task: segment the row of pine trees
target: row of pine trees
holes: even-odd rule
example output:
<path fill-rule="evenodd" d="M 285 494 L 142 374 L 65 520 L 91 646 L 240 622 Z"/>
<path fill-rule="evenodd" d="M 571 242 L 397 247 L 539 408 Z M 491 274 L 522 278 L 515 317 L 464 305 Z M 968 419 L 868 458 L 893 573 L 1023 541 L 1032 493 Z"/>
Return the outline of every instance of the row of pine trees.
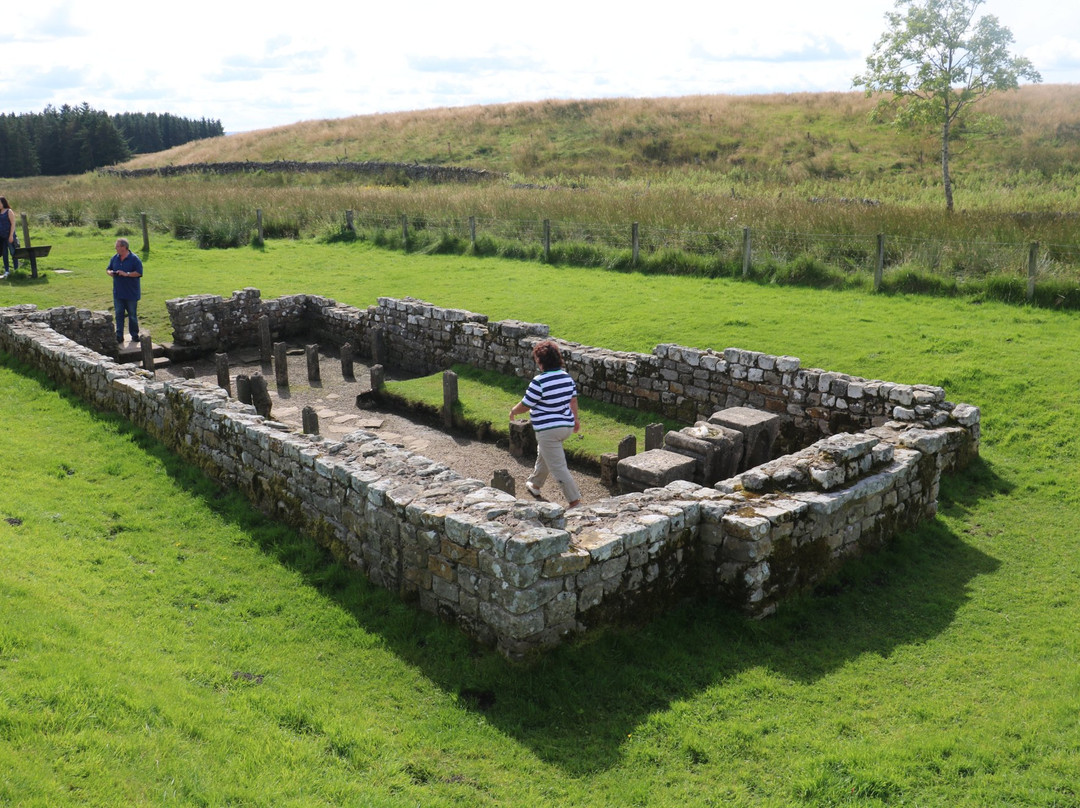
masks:
<path fill-rule="evenodd" d="M 125 113 L 113 115 L 93 109 L 84 103 L 78 106 L 47 107 L 42 113 L 0 115 L 0 177 L 18 177 L 79 174 L 126 160 L 135 154 L 157 152 L 194 140 L 223 135 L 224 130 L 220 120 L 193 120 L 165 113 Z"/>

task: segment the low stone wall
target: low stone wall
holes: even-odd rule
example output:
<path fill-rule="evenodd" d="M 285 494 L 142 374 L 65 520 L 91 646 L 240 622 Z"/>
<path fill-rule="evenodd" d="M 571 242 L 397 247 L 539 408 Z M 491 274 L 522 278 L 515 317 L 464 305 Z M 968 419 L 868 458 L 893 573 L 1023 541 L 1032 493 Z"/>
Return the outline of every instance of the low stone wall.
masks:
<path fill-rule="evenodd" d="M 125 178 L 137 178 L 151 176 L 178 176 L 192 174 L 285 173 L 348 173 L 367 176 L 384 177 L 400 176 L 415 181 L 470 183 L 494 180 L 506 177 L 502 173 L 464 167 L 376 161 L 351 162 L 345 161 L 324 161 L 312 162 L 290 161 L 257 162 L 249 161 L 234 161 L 221 163 L 198 163 L 138 169 L 101 168 L 98 173 Z"/>
<path fill-rule="evenodd" d="M 556 504 L 521 500 L 360 431 L 333 442 L 291 431 L 286 425 L 263 418 L 216 386 L 196 381 L 157 381 L 152 373 L 117 363 L 55 330 L 49 322 L 85 323 L 88 336 L 101 330 L 94 315 L 38 313 L 28 306 L 0 310 L 0 349 L 38 368 L 98 406 L 123 415 L 221 483 L 241 489 L 257 507 L 302 530 L 383 587 L 417 599 L 422 608 L 459 624 L 468 634 L 517 660 L 609 622 L 642 616 L 692 591 L 711 593 L 754 615 L 769 615 L 783 599 L 827 575 L 841 562 L 934 514 L 940 472 L 962 465 L 977 452 L 978 409 L 946 404 L 931 392 L 932 403 L 915 403 L 913 388 L 899 385 L 893 415 L 907 416 L 906 395 L 930 417 L 926 421 L 887 419 L 858 434 L 833 436 L 708 488 L 685 480 L 567 510 Z M 381 328 L 396 358 L 409 342 L 429 345 L 427 359 L 484 355 L 488 363 L 525 372 L 534 340 L 546 333 L 546 326 L 482 322 L 481 316 L 432 308 L 428 314 L 385 300 L 365 312 L 322 299 L 300 296 L 256 305 L 257 290 L 245 290 L 229 302 L 207 296 L 168 302 L 175 323 L 200 322 L 223 346 L 238 344 L 257 317 L 274 315 L 276 329 L 300 328 L 304 319 L 317 331 L 360 344 Z M 664 349 L 654 359 L 657 367 L 700 368 L 703 357 L 726 370 L 760 364 L 762 354 L 723 356 L 686 349 Z M 575 345 L 577 368 L 645 359 Z M 790 390 L 806 390 L 792 361 Z M 830 383 L 841 380 L 851 395 L 851 377 L 825 373 Z M 703 377 L 701 390 L 715 385 Z"/>
<path fill-rule="evenodd" d="M 800 359 L 732 348 L 716 351 L 669 344 L 657 345 L 651 354 L 615 351 L 556 339 L 583 396 L 676 419 L 692 424 L 728 407 L 748 407 L 782 416 L 782 428 L 776 447 L 781 452 L 795 451 L 825 436 L 869 429 L 891 420 L 933 427 L 961 424 L 970 436 L 962 462 L 978 454 L 979 416 L 975 407 L 947 402 L 942 387 L 888 382 L 811 368 L 802 368 Z M 350 343 L 358 355 L 371 355 L 376 332 L 386 347 L 379 362 L 409 372 L 426 375 L 458 363 L 524 378 L 533 375 L 532 344 L 551 335 L 547 325 L 508 320 L 490 323 L 485 315 L 440 307 L 412 299 L 379 298 L 378 305 L 359 310 L 322 297 L 300 295 L 260 304 L 258 289 L 244 289 L 227 301 L 213 295 L 168 302 L 174 328 L 176 344 L 192 342 L 225 351 L 231 345 L 258 345 L 257 321 L 260 311 L 269 315 L 274 330 L 306 331 L 331 344 Z"/>

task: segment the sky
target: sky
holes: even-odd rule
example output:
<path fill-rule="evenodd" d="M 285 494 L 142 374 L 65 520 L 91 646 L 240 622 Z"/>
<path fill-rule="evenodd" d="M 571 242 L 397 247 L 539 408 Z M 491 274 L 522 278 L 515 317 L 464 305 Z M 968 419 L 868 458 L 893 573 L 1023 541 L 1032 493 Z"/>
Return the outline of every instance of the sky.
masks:
<path fill-rule="evenodd" d="M 23 113 L 82 103 L 106 112 L 168 113 L 186 118 L 220 120 L 228 134 L 313 120 L 398 111 L 557 99 L 848 91 L 885 26 L 893 0 L 777 0 L 744 2 L 689 0 L 643 3 L 547 0 L 529 4 L 487 0 L 464 2 L 333 0 L 261 1 L 39 0 L 8 4 L 0 34 L 0 112 Z M 1080 2 L 1065 0 L 986 0 L 980 13 L 992 14 L 1015 35 L 1010 52 L 1030 58 L 1046 83 L 1080 83 Z"/>

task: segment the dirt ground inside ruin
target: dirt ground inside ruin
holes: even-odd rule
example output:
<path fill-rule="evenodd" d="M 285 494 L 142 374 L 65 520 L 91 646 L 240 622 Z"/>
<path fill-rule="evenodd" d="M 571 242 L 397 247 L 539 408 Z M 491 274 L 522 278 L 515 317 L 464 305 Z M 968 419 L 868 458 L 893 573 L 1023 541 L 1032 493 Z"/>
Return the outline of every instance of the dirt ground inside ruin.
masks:
<path fill-rule="evenodd" d="M 311 406 L 318 415 L 319 433 L 327 439 L 339 439 L 356 430 L 368 431 L 386 442 L 444 464 L 465 476 L 490 484 L 495 470 L 506 469 L 514 479 L 516 497 L 530 499 L 524 483 L 533 469 L 534 459 L 512 457 L 505 439 L 494 443 L 480 440 L 459 432 L 449 433 L 399 413 L 366 405 L 357 407 L 357 395 L 371 390 L 368 364 L 354 362 L 354 380 L 344 379 L 339 356 L 320 351 L 319 382 L 309 383 L 304 345 L 289 343 L 288 353 L 289 388 L 278 388 L 272 367 L 262 367 L 258 349 L 242 349 L 228 353 L 231 395 L 236 397 L 236 376 L 260 373 L 265 377 L 272 402 L 271 418 L 301 430 L 303 408 Z M 217 385 L 215 358 L 211 356 L 200 360 L 159 366 L 155 372 L 157 378 L 183 378 L 183 367 L 193 367 L 196 378 Z M 579 468 L 571 467 L 585 504 L 610 497 L 613 493 L 601 485 L 597 475 Z M 559 486 L 550 477 L 543 488 L 545 499 L 566 505 Z M 136 362 L 137 355 L 132 345 L 125 353 L 124 359 Z M 388 381 L 396 378 L 388 373 Z"/>

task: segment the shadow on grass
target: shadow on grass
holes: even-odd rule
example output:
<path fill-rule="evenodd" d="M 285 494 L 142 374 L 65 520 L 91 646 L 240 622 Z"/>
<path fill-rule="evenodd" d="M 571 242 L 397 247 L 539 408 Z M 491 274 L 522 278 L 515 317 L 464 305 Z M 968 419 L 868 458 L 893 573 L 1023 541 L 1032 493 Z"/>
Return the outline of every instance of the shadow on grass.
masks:
<path fill-rule="evenodd" d="M 868 652 L 886 657 L 899 647 L 926 642 L 945 630 L 967 598 L 971 580 L 997 570 L 998 561 L 966 543 L 938 519 L 899 537 L 880 552 L 852 562 L 809 594 L 784 604 L 776 616 L 757 622 L 705 596 L 689 599 L 641 625 L 608 629 L 552 652 L 526 667 L 508 663 L 494 651 L 478 647 L 456 628 L 379 589 L 317 548 L 311 540 L 256 513 L 239 494 L 219 491 L 212 483 L 194 480 L 172 460 L 165 464 L 184 486 L 199 489 L 210 508 L 242 525 L 256 544 L 346 611 L 366 630 L 381 637 L 399 658 L 420 670 L 466 710 L 483 713 L 487 721 L 574 777 L 619 764 L 626 739 L 649 715 L 754 668 L 766 668 L 795 681 L 811 683 Z M 961 500 L 944 503 L 946 508 L 970 508 L 982 494 L 1001 492 L 1001 483 L 984 465 L 975 483 L 965 486 Z M 167 449 L 153 450 L 164 459 Z"/>
<path fill-rule="evenodd" d="M 177 484 L 202 500 L 206 507 L 247 533 L 251 542 L 348 613 L 365 630 L 380 637 L 401 660 L 419 670 L 467 711 L 483 712 L 486 721 L 573 777 L 613 767 L 621 761 L 626 740 L 650 715 L 759 667 L 800 683 L 812 683 L 867 653 L 888 657 L 898 648 L 928 641 L 946 629 L 967 599 L 971 581 L 998 569 L 998 561 L 961 540 L 940 518 L 899 536 L 880 552 L 853 561 L 810 593 L 784 604 L 776 616 L 756 622 L 706 597 L 693 598 L 640 625 L 603 630 L 575 644 L 554 650 L 527 667 L 510 664 L 492 650 L 480 648 L 456 629 L 373 584 L 331 557 L 310 539 L 256 511 L 239 492 L 222 489 L 151 436 L 115 416 L 97 412 L 97 417 L 117 423 L 137 447 L 160 463 Z M 1008 493 L 1010 487 L 981 459 L 942 488 L 942 513 L 963 514 L 983 498 Z M 96 412 L 70 392 L 64 394 L 74 405 Z"/>

